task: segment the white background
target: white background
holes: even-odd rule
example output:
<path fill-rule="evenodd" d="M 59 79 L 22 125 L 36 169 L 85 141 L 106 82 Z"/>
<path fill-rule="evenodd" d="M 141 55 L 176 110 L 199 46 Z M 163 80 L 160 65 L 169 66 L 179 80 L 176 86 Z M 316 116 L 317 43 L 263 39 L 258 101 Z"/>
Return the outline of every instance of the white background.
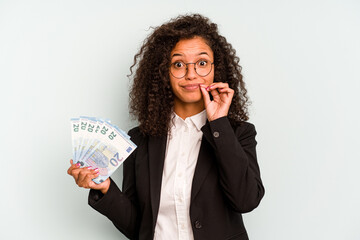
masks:
<path fill-rule="evenodd" d="M 129 67 L 144 38 L 151 32 L 149 26 L 156 26 L 182 13 L 202 13 L 219 25 L 220 32 L 232 43 L 240 58 L 244 76 L 252 102 L 250 122 L 255 124 L 258 134 L 258 157 L 266 192 L 264 199 L 258 208 L 243 217 L 251 240 L 360 239 L 360 173 L 359 132 L 360 48 L 360 2 L 355 0 L 329 1 L 304 0 L 300 1 L 214 1 L 116 1 L 74 0 L 50 1 L 0 0 L 0 54 L 1 154 L 0 239 L 125 239 L 106 218 L 91 209 L 87 204 L 87 190 L 78 188 L 66 173 L 71 155 L 71 147 L 69 118 L 81 115 L 95 116 L 108 118 L 126 131 L 137 124 L 128 115 Z M 121 186 L 122 168 L 114 174 L 114 180 Z"/>

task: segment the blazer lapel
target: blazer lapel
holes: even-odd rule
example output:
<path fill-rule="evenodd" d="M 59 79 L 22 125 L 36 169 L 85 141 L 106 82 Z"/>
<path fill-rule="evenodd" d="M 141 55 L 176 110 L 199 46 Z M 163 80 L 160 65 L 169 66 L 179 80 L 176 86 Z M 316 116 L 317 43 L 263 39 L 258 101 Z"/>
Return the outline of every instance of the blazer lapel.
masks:
<path fill-rule="evenodd" d="M 192 184 L 191 195 L 191 202 L 194 200 L 201 187 L 202 184 L 210 169 L 213 164 L 213 150 L 210 144 L 203 135 L 198 158 L 195 170 Z"/>
<path fill-rule="evenodd" d="M 167 137 L 149 137 L 148 147 L 149 155 L 149 165 L 150 187 L 150 196 L 152 209 L 153 219 L 153 229 L 155 226 L 159 208 L 161 189 L 162 175 L 163 171 Z"/>

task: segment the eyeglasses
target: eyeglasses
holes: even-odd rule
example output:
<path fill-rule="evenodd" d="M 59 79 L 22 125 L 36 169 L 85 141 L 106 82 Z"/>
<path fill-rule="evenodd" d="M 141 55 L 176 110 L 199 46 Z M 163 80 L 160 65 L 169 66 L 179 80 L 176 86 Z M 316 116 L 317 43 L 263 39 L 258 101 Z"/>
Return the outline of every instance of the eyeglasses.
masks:
<path fill-rule="evenodd" d="M 201 59 L 194 63 L 185 63 L 182 61 L 177 61 L 171 64 L 170 69 L 170 73 L 176 78 L 182 78 L 187 74 L 188 70 L 188 65 L 190 64 L 194 64 L 194 68 L 196 72 L 199 76 L 204 77 L 208 75 L 212 70 L 212 66 L 214 63 L 209 61 L 205 59 Z"/>

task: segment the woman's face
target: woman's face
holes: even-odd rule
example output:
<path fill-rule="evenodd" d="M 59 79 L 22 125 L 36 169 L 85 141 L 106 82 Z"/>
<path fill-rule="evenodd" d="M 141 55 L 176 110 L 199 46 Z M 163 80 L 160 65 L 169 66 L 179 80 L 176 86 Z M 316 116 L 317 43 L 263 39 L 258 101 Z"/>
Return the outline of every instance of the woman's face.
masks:
<path fill-rule="evenodd" d="M 204 39 L 200 37 L 195 37 L 193 38 L 180 40 L 175 46 L 171 52 L 171 62 L 172 66 L 171 69 L 177 68 L 178 69 L 186 67 L 187 63 L 187 72 L 182 78 L 181 74 L 176 76 L 181 78 L 176 78 L 173 74 L 169 72 L 172 90 L 175 96 L 174 102 L 175 106 L 195 105 L 204 108 L 204 105 L 201 91 L 199 85 L 201 84 L 208 85 L 214 82 L 214 65 L 212 65 L 214 61 L 213 51 L 211 49 L 206 43 Z M 202 69 L 205 64 L 210 64 L 211 66 L 211 72 L 205 76 L 201 76 L 195 71 L 195 64 L 188 64 L 189 63 L 197 63 L 197 71 L 202 75 Z"/>

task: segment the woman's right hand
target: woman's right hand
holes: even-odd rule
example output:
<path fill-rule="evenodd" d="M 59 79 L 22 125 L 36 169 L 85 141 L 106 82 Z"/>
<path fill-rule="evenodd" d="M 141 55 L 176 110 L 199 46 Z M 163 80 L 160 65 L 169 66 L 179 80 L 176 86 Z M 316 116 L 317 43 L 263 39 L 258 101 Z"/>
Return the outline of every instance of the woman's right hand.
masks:
<path fill-rule="evenodd" d="M 97 169 L 93 169 L 90 167 L 80 168 L 80 164 L 73 164 L 73 160 L 70 160 L 71 165 L 67 171 L 67 173 L 73 177 L 76 183 L 79 187 L 81 187 L 89 189 L 99 190 L 104 194 L 106 194 L 109 188 L 110 184 L 110 180 L 109 178 L 107 179 L 103 182 L 99 184 L 97 184 L 91 180 L 99 176 L 99 170 Z"/>

